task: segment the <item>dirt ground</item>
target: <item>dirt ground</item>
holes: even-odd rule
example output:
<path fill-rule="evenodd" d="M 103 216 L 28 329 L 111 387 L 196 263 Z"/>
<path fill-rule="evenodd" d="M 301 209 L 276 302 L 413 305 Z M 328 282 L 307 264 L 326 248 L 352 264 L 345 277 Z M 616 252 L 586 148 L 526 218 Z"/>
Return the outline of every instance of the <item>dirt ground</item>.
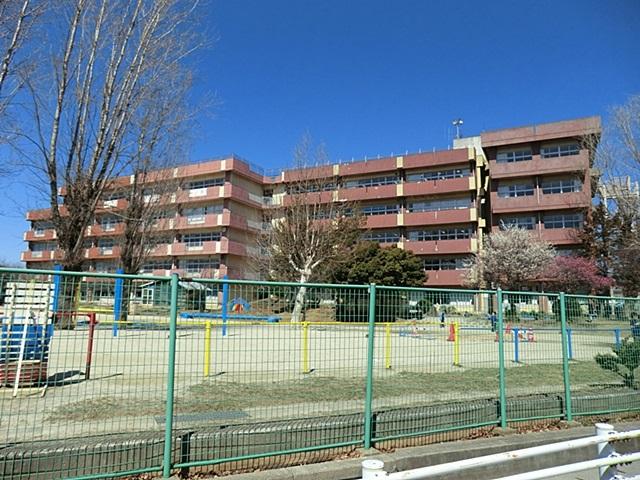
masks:
<path fill-rule="evenodd" d="M 224 337 L 220 324 L 213 324 L 208 334 L 204 324 L 184 323 L 178 329 L 175 367 L 176 427 L 204 423 L 267 420 L 363 410 L 368 337 L 368 326 L 316 322 L 307 326 L 284 324 L 230 324 Z M 48 366 L 49 385 L 45 388 L 19 388 L 15 399 L 12 388 L 0 388 L 0 437 L 7 442 L 69 438 L 95 434 L 163 430 L 169 353 L 169 335 L 167 329 L 122 329 L 115 338 L 108 324 L 95 331 L 89 379 L 84 375 L 87 370 L 88 329 L 54 332 Z M 374 338 L 374 394 L 376 406 L 421 404 L 497 396 L 498 344 L 487 322 L 472 323 L 460 317 L 458 342 L 450 341 L 450 326 L 441 327 L 435 319 L 403 325 L 377 326 Z M 523 332 L 516 345 L 513 331 L 505 335 L 504 348 L 508 395 L 562 391 L 562 354 L 560 330 L 554 324 Z M 592 361 L 595 354 L 609 352 L 616 339 L 613 328 L 573 329 L 571 337 L 572 368 L 576 372 L 571 388 L 587 387 L 591 382 L 617 382 L 615 375 L 603 371 Z"/>

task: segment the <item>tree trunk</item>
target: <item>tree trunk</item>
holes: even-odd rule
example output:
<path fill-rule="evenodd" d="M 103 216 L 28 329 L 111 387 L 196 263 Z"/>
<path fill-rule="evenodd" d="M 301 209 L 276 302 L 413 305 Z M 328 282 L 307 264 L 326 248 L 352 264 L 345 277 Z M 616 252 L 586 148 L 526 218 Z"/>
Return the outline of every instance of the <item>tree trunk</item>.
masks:
<path fill-rule="evenodd" d="M 76 323 L 76 315 L 79 298 L 81 281 L 81 277 L 60 275 L 60 285 L 58 291 L 58 295 L 57 310 L 54 316 L 54 324 L 57 328 L 65 330 L 74 330 Z M 67 266 L 64 271 L 80 271 L 80 267 L 74 266 Z"/>
<path fill-rule="evenodd" d="M 299 288 L 295 300 L 294 307 L 291 318 L 291 323 L 299 323 L 302 319 L 302 315 L 304 306 L 307 287 L 304 284 L 308 281 L 309 275 L 305 272 L 301 274 L 299 282 L 302 284 Z"/>

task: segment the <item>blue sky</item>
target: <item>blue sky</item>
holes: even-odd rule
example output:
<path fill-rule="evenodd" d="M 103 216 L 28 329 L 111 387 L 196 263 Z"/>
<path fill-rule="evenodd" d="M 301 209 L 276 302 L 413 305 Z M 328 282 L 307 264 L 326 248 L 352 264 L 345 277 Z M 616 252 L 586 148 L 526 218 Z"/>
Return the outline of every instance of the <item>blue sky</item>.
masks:
<path fill-rule="evenodd" d="M 640 92 L 640 0 L 505 1 L 396 1 L 210 0 L 202 22 L 217 40 L 211 47 L 197 52 L 195 100 L 206 91 L 216 93 L 217 105 L 200 119 L 194 133 L 190 160 L 201 160 L 233 152 L 267 168 L 288 165 L 294 145 L 306 131 L 324 144 L 333 160 L 448 147 L 452 137 L 451 119 L 464 118 L 463 134 L 471 135 L 486 130 L 591 115 L 606 115 L 609 107 L 623 102 L 628 95 Z M 2 181 L 0 199 L 0 258 L 16 263 L 23 248 L 24 211 L 40 205 L 29 196 L 18 175 Z"/>

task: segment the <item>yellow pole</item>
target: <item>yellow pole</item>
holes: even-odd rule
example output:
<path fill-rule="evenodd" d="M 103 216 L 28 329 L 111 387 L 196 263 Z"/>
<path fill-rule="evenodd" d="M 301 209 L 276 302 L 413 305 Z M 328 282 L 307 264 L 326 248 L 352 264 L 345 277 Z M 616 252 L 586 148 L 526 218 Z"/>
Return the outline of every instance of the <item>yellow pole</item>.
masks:
<path fill-rule="evenodd" d="M 386 322 L 385 327 L 385 368 L 390 370 L 391 366 L 391 324 Z"/>
<path fill-rule="evenodd" d="M 210 373 L 210 365 L 211 343 L 211 321 L 206 321 L 205 326 L 205 331 L 204 366 L 204 376 L 208 377 Z"/>
<path fill-rule="evenodd" d="M 454 321 L 454 360 L 453 362 L 454 366 L 460 366 L 460 345 L 459 324 L 457 320 L 455 323 Z"/>
<path fill-rule="evenodd" d="M 303 364 L 302 373 L 310 373 L 309 362 L 309 343 L 308 326 L 308 322 L 302 322 L 303 332 Z"/>

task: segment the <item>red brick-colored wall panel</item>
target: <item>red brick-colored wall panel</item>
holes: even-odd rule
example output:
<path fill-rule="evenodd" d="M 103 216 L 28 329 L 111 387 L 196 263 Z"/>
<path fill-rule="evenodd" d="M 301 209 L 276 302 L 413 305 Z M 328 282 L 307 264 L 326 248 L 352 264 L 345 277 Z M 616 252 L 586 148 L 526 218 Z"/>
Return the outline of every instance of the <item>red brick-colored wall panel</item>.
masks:
<path fill-rule="evenodd" d="M 470 253 L 472 252 L 471 243 L 471 239 L 452 240 L 426 241 L 405 241 L 405 249 L 419 255 L 434 254 L 459 254 Z"/>
<path fill-rule="evenodd" d="M 457 210 L 447 210 L 428 212 L 404 213 L 404 226 L 410 226 L 435 225 L 455 223 L 468 223 L 471 219 L 471 209 L 459 209 Z"/>
<path fill-rule="evenodd" d="M 461 149 L 457 149 L 440 151 L 425 153 L 412 154 L 404 155 L 403 163 L 404 169 L 419 168 L 428 168 L 434 166 L 462 164 L 460 165 L 468 166 L 469 158 L 468 150 L 465 148 Z"/>
<path fill-rule="evenodd" d="M 377 159 L 340 164 L 339 170 L 340 176 L 366 175 L 369 174 L 385 172 L 394 172 L 397 168 L 396 157 L 387 157 L 385 158 Z"/>
<path fill-rule="evenodd" d="M 460 287 L 464 285 L 465 277 L 467 270 L 433 270 L 431 271 L 427 271 L 428 277 L 426 284 L 429 287 Z"/>
<path fill-rule="evenodd" d="M 403 186 L 403 190 L 404 196 L 411 196 L 430 195 L 462 192 L 470 190 L 470 186 L 469 177 L 460 178 L 441 180 L 432 180 L 420 182 L 415 182 L 405 183 Z"/>
<path fill-rule="evenodd" d="M 484 132 L 481 135 L 482 143 L 483 147 L 487 147 L 547 140 L 561 138 L 578 137 L 591 134 L 598 134 L 600 131 L 600 117 L 588 117 L 586 118 L 521 127 Z"/>
<path fill-rule="evenodd" d="M 490 160 L 490 175 L 494 179 L 540 175 L 561 174 L 571 172 L 588 172 L 589 166 L 589 156 L 587 151 L 583 150 L 577 155 L 562 157 L 544 159 L 537 155 L 533 155 L 532 160 L 519 162 L 507 163 L 498 163 L 494 160 Z"/>
<path fill-rule="evenodd" d="M 385 185 L 373 187 L 364 187 L 358 188 L 340 189 L 338 193 L 338 199 L 345 201 L 354 201 L 373 200 L 389 198 L 397 198 L 397 185 L 393 184 L 394 185 Z"/>

